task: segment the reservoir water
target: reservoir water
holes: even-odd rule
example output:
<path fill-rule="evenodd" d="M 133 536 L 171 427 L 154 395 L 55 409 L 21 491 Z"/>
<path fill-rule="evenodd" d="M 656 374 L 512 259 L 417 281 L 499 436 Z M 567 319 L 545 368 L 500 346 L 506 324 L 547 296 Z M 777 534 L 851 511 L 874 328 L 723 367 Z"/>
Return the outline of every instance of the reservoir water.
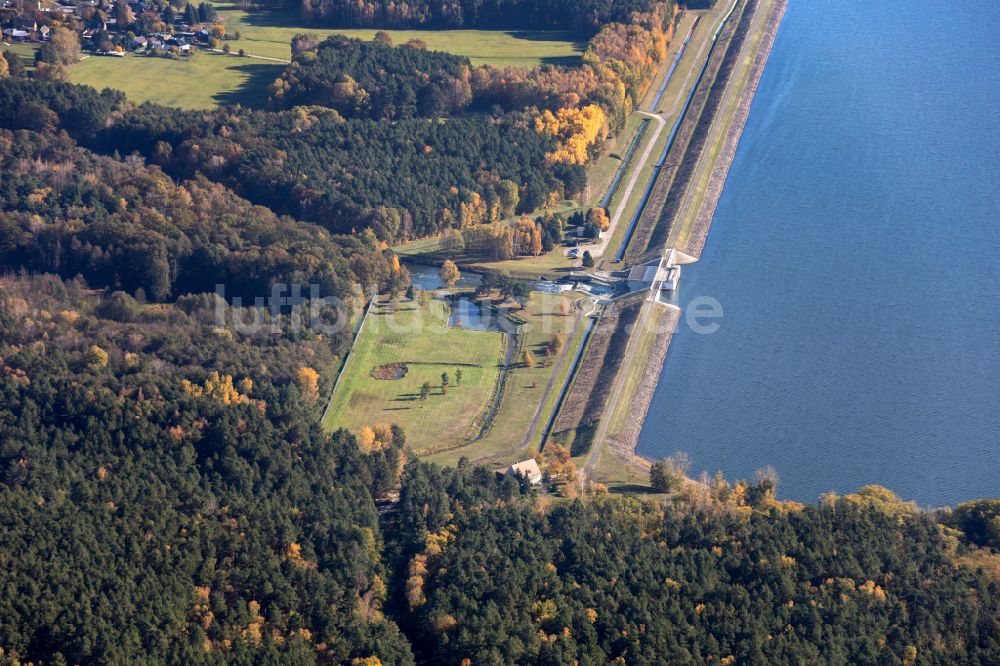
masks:
<path fill-rule="evenodd" d="M 747 478 L 766 464 L 778 470 L 780 497 L 813 502 L 824 491 L 850 492 L 865 484 L 879 483 L 926 507 L 1000 494 L 1000 37 L 1000 3 L 965 0 L 947 4 L 902 0 L 826 2 L 791 0 L 761 83 L 700 262 L 685 269 L 678 301 L 684 307 L 699 295 L 716 299 L 725 311 L 716 334 L 697 334 L 682 321 L 671 345 L 637 451 L 653 459 L 684 449 L 695 463 L 692 472 L 721 469 L 729 479 Z"/>

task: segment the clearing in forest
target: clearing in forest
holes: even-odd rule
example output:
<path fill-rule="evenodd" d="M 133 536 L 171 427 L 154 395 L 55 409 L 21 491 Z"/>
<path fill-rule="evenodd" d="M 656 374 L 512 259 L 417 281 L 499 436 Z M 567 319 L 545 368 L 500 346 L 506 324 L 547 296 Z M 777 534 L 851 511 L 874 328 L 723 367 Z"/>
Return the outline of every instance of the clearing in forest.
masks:
<path fill-rule="evenodd" d="M 188 109 L 206 109 L 229 103 L 261 108 L 268 97 L 270 84 L 281 74 L 285 65 L 272 59 L 287 61 L 291 58 L 291 39 L 295 34 L 308 33 L 324 38 L 335 33 L 370 41 L 376 30 L 315 29 L 304 24 L 294 13 L 263 10 L 245 11 L 230 3 L 214 3 L 230 37 L 239 33 L 240 38 L 223 41 L 231 48 L 232 55 L 200 51 L 192 58 L 171 59 L 130 53 L 124 58 L 92 56 L 70 67 L 70 80 L 100 89 L 107 87 L 122 90 L 135 104 L 147 101 Z M 394 44 L 402 44 L 412 39 L 423 40 L 428 49 L 448 52 L 469 57 L 473 65 L 490 64 L 501 66 L 531 67 L 542 64 L 577 65 L 586 46 L 565 33 L 548 31 L 429 30 L 390 30 Z M 249 57 L 238 57 L 241 48 Z M 26 51 L 26 62 L 34 55 Z"/>
<path fill-rule="evenodd" d="M 450 307 L 446 301 L 434 297 L 424 304 L 404 299 L 395 307 L 384 298 L 372 307 L 354 345 L 323 421 L 324 427 L 330 430 L 344 428 L 356 433 L 363 427 L 378 424 L 397 424 L 405 430 L 409 445 L 418 453 L 432 451 L 446 445 L 466 441 L 476 436 L 486 419 L 500 378 L 504 357 L 506 335 L 498 331 L 461 329 L 449 325 Z M 442 373 L 448 373 L 448 386 L 443 388 Z"/>

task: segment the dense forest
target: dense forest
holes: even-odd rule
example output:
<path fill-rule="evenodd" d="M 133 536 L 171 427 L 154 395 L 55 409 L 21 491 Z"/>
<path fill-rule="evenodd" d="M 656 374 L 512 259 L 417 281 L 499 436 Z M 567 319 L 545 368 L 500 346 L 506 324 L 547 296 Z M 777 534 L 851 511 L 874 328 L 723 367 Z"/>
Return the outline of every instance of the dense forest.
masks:
<path fill-rule="evenodd" d="M 454 0 L 450 2 L 430 0 L 368 0 L 361 2 L 346 0 L 301 0 L 302 17 L 311 22 L 344 27 L 413 27 L 550 30 L 555 29 L 571 31 L 583 37 L 589 37 L 605 24 L 613 22 L 626 22 L 633 13 L 649 12 L 659 0 Z M 273 5 L 282 6 L 285 0 L 274 0 Z"/>
<path fill-rule="evenodd" d="M 634 499 L 603 498 L 552 505 L 483 493 L 474 472 L 447 472 L 413 464 L 405 482 L 398 527 L 410 533 L 403 627 L 428 663 L 523 664 L 801 664 L 990 664 L 1000 658 L 1000 581 L 956 564 L 957 554 L 969 548 L 958 538 L 885 490 L 872 487 L 852 496 L 827 498 L 818 506 L 796 506 L 775 501 L 766 485 L 744 483 L 686 505 L 666 506 Z"/>
<path fill-rule="evenodd" d="M 437 117 L 448 116 L 467 108 L 473 96 L 469 82 L 471 65 L 466 58 L 405 45 L 397 48 L 382 41 L 365 42 L 334 35 L 316 44 L 304 36 L 293 41 L 292 46 L 296 60 L 273 86 L 272 105 L 284 108 L 299 105 L 321 105 L 335 109 L 344 117 L 386 118 Z"/>
<path fill-rule="evenodd" d="M 389 572 L 381 557 L 381 537 L 371 496 L 394 484 L 401 463 L 402 433 L 376 454 L 362 455 L 348 434 L 324 435 L 317 424 L 320 392 L 330 390 L 333 348 L 325 340 L 277 335 L 242 338 L 217 325 L 217 306 L 211 298 L 188 297 L 171 306 L 142 305 L 123 293 L 95 294 L 82 282 L 39 277 L 3 279 L 0 285 L 0 590 L 0 663 L 50 663 L 337 663 L 379 655 L 384 663 L 412 663 L 409 646 L 392 621 L 378 613 Z"/>
<path fill-rule="evenodd" d="M 36 271 L 54 272 L 70 278 L 81 274 L 91 285 L 122 289 L 132 294 L 141 289 L 150 300 L 163 301 L 183 294 L 213 291 L 216 284 L 225 284 L 228 295 L 250 297 L 267 294 L 274 283 L 317 285 L 324 295 L 344 299 L 353 294 L 357 282 L 365 294 L 385 285 L 391 276 L 388 258 L 370 236 L 335 237 L 320 227 L 277 216 L 265 208 L 253 206 L 222 186 L 198 176 L 179 184 L 138 157 L 121 161 L 99 156 L 75 145 L 64 133 L 0 130 L 0 264 Z"/>
<path fill-rule="evenodd" d="M 730 485 L 717 478 L 709 494 L 678 495 L 669 503 L 600 495 L 569 501 L 539 496 L 531 486 L 461 462 L 455 470 L 422 463 L 408 454 L 403 431 L 384 425 L 363 451 L 349 433 L 323 434 L 316 423 L 341 348 L 318 336 L 243 335 L 222 324 L 234 315 L 211 296 L 184 296 L 172 304 L 145 304 L 121 292 L 93 290 L 81 280 L 25 276 L 0 279 L 0 650 L 1 663 L 42 663 L 553 664 L 772 663 L 995 664 L 1000 657 L 1000 577 L 995 563 L 996 503 L 975 503 L 941 515 L 928 515 L 876 487 L 809 507 L 778 501 L 768 482 Z"/>
<path fill-rule="evenodd" d="M 808 506 L 779 500 L 774 481 L 685 483 L 672 467 L 650 483 L 665 492 L 652 499 L 611 495 L 599 484 L 577 490 L 553 446 L 546 473 L 560 478 L 559 497 L 467 461 L 448 469 L 416 460 L 400 427 L 380 422 L 362 442 L 349 432 L 324 433 L 318 424 L 361 306 L 372 292 L 402 292 L 409 277 L 386 243 L 444 232 L 446 248 L 496 258 L 543 252 L 562 240 L 564 219 L 550 213 L 525 215 L 586 188 L 585 165 L 608 132 L 620 128 L 664 56 L 677 8 L 650 0 L 456 0 L 452 3 L 306 0 L 302 11 L 324 24 L 564 28 L 591 39 L 581 67 L 472 68 L 466 60 L 405 45 L 296 37 L 293 63 L 275 85 L 272 110 L 183 111 L 149 104 L 134 106 L 119 93 L 29 77 L 12 57 L 0 71 L 0 665 L 82 663 L 423 665 L 427 664 L 1000 664 L 1000 500 L 983 500 L 928 514 L 875 486 Z M 316 286 L 348 307 L 252 302 L 288 282 Z M 596 233 L 607 217 L 596 209 L 572 217 Z M 483 286 L 512 290 L 510 279 L 492 275 Z"/>
<path fill-rule="evenodd" d="M 536 130 L 534 117 L 524 114 L 464 116 L 437 123 L 415 118 L 391 122 L 343 119 L 336 111 L 319 107 L 298 107 L 281 113 L 234 108 L 203 112 L 185 111 L 149 104 L 130 108 L 118 95 L 63 83 L 25 79 L 0 80 L 0 127 L 51 132 L 64 130 L 80 143 L 107 155 L 138 154 L 176 179 L 195 179 L 199 175 L 229 187 L 237 194 L 275 212 L 318 223 L 336 234 L 371 228 L 380 240 L 392 241 L 429 235 L 447 228 L 492 221 L 507 213 L 533 210 L 586 187 L 584 166 L 546 160 L 558 147 L 554 135 Z"/>

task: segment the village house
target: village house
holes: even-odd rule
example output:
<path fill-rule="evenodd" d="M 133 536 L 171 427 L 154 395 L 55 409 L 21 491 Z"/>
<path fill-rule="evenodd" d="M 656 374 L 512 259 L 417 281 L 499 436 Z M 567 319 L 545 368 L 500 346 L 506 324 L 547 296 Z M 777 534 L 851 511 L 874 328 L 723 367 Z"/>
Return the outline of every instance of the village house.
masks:
<path fill-rule="evenodd" d="M 502 474 L 508 476 L 525 478 L 531 485 L 537 485 L 541 484 L 543 476 L 539 466 L 536 460 L 530 458 L 512 465 Z"/>

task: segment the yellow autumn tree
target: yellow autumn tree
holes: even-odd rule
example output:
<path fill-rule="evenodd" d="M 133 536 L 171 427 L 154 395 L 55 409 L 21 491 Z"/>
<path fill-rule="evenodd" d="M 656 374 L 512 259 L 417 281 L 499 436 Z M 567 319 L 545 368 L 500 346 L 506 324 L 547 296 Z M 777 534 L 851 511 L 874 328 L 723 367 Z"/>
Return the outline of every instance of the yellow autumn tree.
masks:
<path fill-rule="evenodd" d="M 540 256 L 543 251 L 543 246 L 541 230 L 541 225 L 536 224 L 531 237 L 531 254 L 534 256 Z"/>
<path fill-rule="evenodd" d="M 363 426 L 359 431 L 357 436 L 359 448 L 366 453 L 370 453 L 375 450 L 376 437 L 373 429 L 367 426 Z"/>
<path fill-rule="evenodd" d="M 588 151 L 591 145 L 604 140 L 607 133 L 607 119 L 603 110 L 598 105 L 590 104 L 580 109 L 572 108 L 561 108 L 554 114 L 546 109 L 535 121 L 535 128 L 538 133 L 547 133 L 555 136 L 560 146 L 547 156 L 550 162 L 572 164 L 586 164 L 589 155 Z"/>
<path fill-rule="evenodd" d="M 363 658 L 355 658 L 350 662 L 352 666 L 382 666 L 382 662 L 380 660 L 377 656 L 371 656 Z"/>
<path fill-rule="evenodd" d="M 201 386 L 193 383 L 186 379 L 182 381 L 182 389 L 189 395 L 197 397 L 209 397 L 223 405 L 231 405 L 246 404 L 250 402 L 247 396 L 239 392 L 234 384 L 233 377 L 227 374 L 221 374 L 217 371 L 213 371 Z M 240 382 L 241 386 L 245 386 L 249 378 Z"/>
<path fill-rule="evenodd" d="M 299 369 L 297 373 L 297 380 L 300 388 L 304 396 L 311 401 L 316 401 L 319 397 L 319 373 L 310 367 L 304 366 Z"/>
<path fill-rule="evenodd" d="M 587 223 L 593 224 L 599 231 L 604 232 L 610 227 L 610 220 L 605 209 L 601 207 L 596 207 L 589 210 L 586 217 Z"/>
<path fill-rule="evenodd" d="M 440 270 L 440 276 L 445 285 L 450 287 L 455 285 L 461 277 L 461 274 L 456 264 L 450 260 L 445 260 Z"/>
<path fill-rule="evenodd" d="M 391 444 L 393 440 L 393 435 L 391 426 L 387 424 L 381 423 L 372 426 L 375 442 L 383 446 Z"/>
<path fill-rule="evenodd" d="M 97 345 L 92 345 L 88 350 L 85 356 L 86 361 L 88 366 L 92 368 L 103 368 L 107 366 L 109 357 L 108 353 L 103 349 Z"/>

